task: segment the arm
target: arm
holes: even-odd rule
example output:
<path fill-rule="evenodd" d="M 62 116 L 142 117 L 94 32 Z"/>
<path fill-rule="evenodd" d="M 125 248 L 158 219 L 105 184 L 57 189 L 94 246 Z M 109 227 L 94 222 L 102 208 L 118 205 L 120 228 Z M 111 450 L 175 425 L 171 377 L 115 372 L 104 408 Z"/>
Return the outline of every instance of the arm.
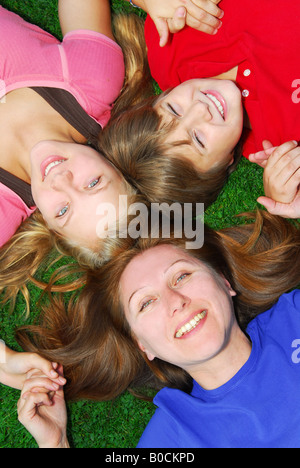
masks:
<path fill-rule="evenodd" d="M 78 29 L 86 29 L 102 33 L 103 34 L 114 40 L 111 25 L 111 13 L 109 0 L 59 0 L 59 15 L 60 23 L 63 35 L 64 36 L 69 32 Z"/>
<path fill-rule="evenodd" d="M 51 363 L 38 355 L 33 353 L 21 353 L 15 352 L 8 348 L 2 340 L 0 340 L 0 383 L 18 389 L 22 389 L 22 387 L 26 378 L 26 374 L 33 369 L 38 369 L 50 378 L 55 380 L 62 385 L 65 379 L 61 378 L 56 371 L 57 367 L 57 363 Z"/>
<path fill-rule="evenodd" d="M 151 17 L 155 24 L 161 39 L 160 43 L 161 47 L 167 44 L 169 32 L 175 33 L 182 29 L 186 25 L 208 34 L 215 34 L 222 24 L 220 20 L 225 13 L 217 6 L 220 0 L 137 0 L 133 0 L 133 3 L 148 13 Z"/>

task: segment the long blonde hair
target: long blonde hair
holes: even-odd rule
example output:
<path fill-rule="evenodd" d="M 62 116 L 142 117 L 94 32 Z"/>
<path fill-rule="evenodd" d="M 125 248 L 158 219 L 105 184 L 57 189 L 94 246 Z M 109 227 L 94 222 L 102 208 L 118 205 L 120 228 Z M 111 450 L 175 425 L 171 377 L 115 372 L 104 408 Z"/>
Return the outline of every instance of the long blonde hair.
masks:
<path fill-rule="evenodd" d="M 29 312 L 30 300 L 27 284 L 31 282 L 43 290 L 66 292 L 78 289 L 85 283 L 86 273 L 89 269 L 97 269 L 106 257 L 102 249 L 102 243 L 100 239 L 97 246 L 93 249 L 77 245 L 54 232 L 49 230 L 41 214 L 37 211 L 24 222 L 16 233 L 0 250 L 0 293 L 4 293 L 1 298 L 3 303 L 11 300 L 11 309 L 15 306 L 16 297 L 20 290 L 25 299 L 27 312 Z M 143 20 L 135 15 L 115 15 L 114 20 L 114 29 L 116 38 L 122 48 L 125 57 L 126 75 L 122 92 L 115 105 L 114 112 L 124 108 L 131 102 L 136 102 L 140 99 L 148 97 L 153 91 L 152 82 L 144 47 L 140 47 L 140 41 L 143 36 Z M 51 264 L 54 272 L 48 284 L 34 277 L 41 268 L 45 268 Z M 129 197 L 134 196 L 135 190 L 125 181 Z M 65 258 L 65 264 L 61 266 L 56 266 L 56 261 Z M 138 37 L 132 34 L 133 30 L 139 31 Z M 109 155 L 102 154 L 109 159 Z M 64 284 L 54 284 L 58 282 Z"/>

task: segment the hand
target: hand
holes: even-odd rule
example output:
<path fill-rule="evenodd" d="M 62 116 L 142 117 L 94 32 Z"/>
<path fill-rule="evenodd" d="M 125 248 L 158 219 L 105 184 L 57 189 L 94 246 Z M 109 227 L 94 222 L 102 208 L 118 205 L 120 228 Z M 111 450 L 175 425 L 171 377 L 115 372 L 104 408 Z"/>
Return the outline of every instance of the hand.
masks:
<path fill-rule="evenodd" d="M 21 390 L 26 379 L 26 374 L 33 369 L 39 369 L 44 374 L 50 378 L 57 379 L 59 383 L 64 382 L 56 370 L 58 365 L 57 363 L 51 363 L 38 355 L 33 353 L 21 353 L 15 352 L 5 346 L 5 362 L 0 364 L 0 382 L 5 385 Z"/>
<path fill-rule="evenodd" d="M 291 203 L 294 199 L 298 191 L 300 182 L 300 149 L 297 142 L 292 141 L 284 144 L 275 149 L 269 157 L 264 170 L 264 181 L 265 195 L 277 202 L 286 203 Z"/>
<path fill-rule="evenodd" d="M 19 420 L 35 439 L 40 448 L 69 448 L 66 432 L 67 422 L 67 413 L 62 386 L 52 392 L 53 382 L 45 377 L 34 374 L 30 378 L 25 381 L 21 396 L 18 402 L 18 414 Z M 60 367 L 58 372 L 62 373 L 62 368 Z"/>
<path fill-rule="evenodd" d="M 284 144 L 276 148 L 272 148 L 272 152 L 264 162 L 264 179 L 265 197 L 259 197 L 257 201 L 260 203 L 272 214 L 290 218 L 300 218 L 300 149 L 297 143 L 293 141 Z M 267 145 L 272 145 L 268 141 Z"/>
<path fill-rule="evenodd" d="M 166 45 L 168 41 L 169 33 L 175 33 L 181 30 L 186 25 L 203 32 L 211 35 L 216 33 L 222 24 L 220 20 L 225 13 L 216 5 L 222 0 L 163 0 L 138 0 L 136 3 L 150 15 L 155 24 L 160 37 L 160 46 L 162 47 Z"/>

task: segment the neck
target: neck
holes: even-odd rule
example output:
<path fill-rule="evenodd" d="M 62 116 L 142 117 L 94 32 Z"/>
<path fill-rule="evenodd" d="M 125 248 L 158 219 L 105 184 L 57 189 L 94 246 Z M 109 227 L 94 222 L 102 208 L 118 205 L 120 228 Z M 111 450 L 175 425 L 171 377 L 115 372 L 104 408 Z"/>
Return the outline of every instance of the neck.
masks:
<path fill-rule="evenodd" d="M 211 77 L 215 79 L 219 79 L 230 80 L 236 82 L 238 70 L 238 65 L 230 70 L 219 75 L 213 77 Z"/>
<path fill-rule="evenodd" d="M 1 104 L 0 111 L 0 131 L 1 141 L 0 166 L 4 169 L 23 180 L 30 183 L 31 179 L 31 172 L 30 153 L 32 148 L 39 142 L 45 140 L 56 140 L 60 141 L 84 143 L 85 139 L 56 111 L 40 96 L 28 87 L 13 91 L 5 97 L 5 103 Z"/>
<path fill-rule="evenodd" d="M 238 326 L 233 332 L 229 341 L 219 353 L 212 358 L 203 363 L 200 364 L 193 369 L 189 369 L 188 371 L 192 377 L 200 386 L 206 390 L 212 390 L 220 387 L 233 378 L 236 374 L 244 365 L 250 357 L 252 345 L 250 341 Z"/>

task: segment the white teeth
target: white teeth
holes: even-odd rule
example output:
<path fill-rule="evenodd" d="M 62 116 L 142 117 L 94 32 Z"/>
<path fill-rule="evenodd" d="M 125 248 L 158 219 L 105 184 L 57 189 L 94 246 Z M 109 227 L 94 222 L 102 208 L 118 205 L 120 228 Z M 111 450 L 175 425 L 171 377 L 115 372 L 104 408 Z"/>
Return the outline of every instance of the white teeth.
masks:
<path fill-rule="evenodd" d="M 200 313 L 196 315 L 193 319 L 188 322 L 177 331 L 175 335 L 176 338 L 180 338 L 185 334 L 189 332 L 196 327 L 201 320 L 206 316 L 207 312 L 206 310 L 205 310 Z"/>
<path fill-rule="evenodd" d="M 222 105 L 218 99 L 214 96 L 208 93 L 205 95 L 210 98 L 209 99 L 213 101 L 222 117 L 223 119 L 225 114 L 224 112 L 224 109 Z"/>
<path fill-rule="evenodd" d="M 64 160 L 58 160 L 56 161 L 55 161 L 49 164 L 46 168 L 44 176 L 47 177 L 48 174 L 52 168 L 64 162 Z"/>

